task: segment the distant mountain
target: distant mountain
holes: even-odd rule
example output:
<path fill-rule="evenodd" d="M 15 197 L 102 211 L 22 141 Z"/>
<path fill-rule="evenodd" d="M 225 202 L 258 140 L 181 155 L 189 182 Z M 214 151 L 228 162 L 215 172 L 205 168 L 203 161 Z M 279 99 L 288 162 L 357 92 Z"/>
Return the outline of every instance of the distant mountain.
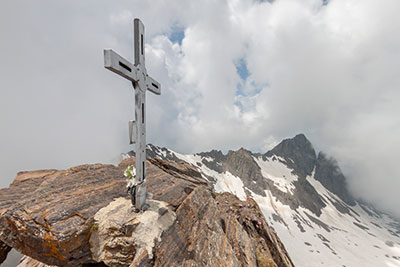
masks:
<path fill-rule="evenodd" d="M 216 192 L 231 192 L 244 201 L 247 194 L 256 200 L 268 222 L 277 232 L 287 249 L 296 266 L 400 266 L 400 222 L 368 205 L 353 198 L 347 189 L 345 177 L 334 159 L 321 152 L 317 155 L 311 143 L 302 133 L 293 138 L 284 140 L 274 148 L 264 154 L 256 154 L 243 148 L 236 151 L 229 151 L 226 155 L 216 150 L 189 155 L 185 155 L 149 144 L 147 156 L 178 162 L 186 162 L 197 168 L 200 173 L 212 184 Z"/>

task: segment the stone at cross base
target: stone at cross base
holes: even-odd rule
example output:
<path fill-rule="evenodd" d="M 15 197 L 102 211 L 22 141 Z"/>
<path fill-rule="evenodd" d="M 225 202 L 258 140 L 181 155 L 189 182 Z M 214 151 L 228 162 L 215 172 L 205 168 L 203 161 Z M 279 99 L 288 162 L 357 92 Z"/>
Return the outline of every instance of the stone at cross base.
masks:
<path fill-rule="evenodd" d="M 146 201 L 147 193 L 145 180 L 146 176 L 146 91 L 148 90 L 160 96 L 161 92 L 161 85 L 154 79 L 149 76 L 146 69 L 145 64 L 144 25 L 137 17 L 134 21 L 134 64 L 131 64 L 130 62 L 111 50 L 104 50 L 104 66 L 113 72 L 131 81 L 135 92 L 135 120 L 129 122 L 129 131 L 130 143 L 136 143 L 136 175 L 138 182 L 134 195 L 132 195 L 132 204 L 134 204 L 137 210 L 145 210 L 147 206 Z"/>

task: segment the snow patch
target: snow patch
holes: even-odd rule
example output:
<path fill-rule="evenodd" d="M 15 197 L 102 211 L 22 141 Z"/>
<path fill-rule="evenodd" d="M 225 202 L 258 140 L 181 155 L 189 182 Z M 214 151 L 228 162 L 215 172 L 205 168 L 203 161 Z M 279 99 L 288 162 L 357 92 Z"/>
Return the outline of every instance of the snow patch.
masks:
<path fill-rule="evenodd" d="M 229 192 L 237 196 L 240 200 L 245 201 L 246 199 L 246 194 L 244 190 L 244 185 L 241 179 L 233 175 L 229 172 L 224 172 L 226 173 L 218 174 L 217 181 L 214 188 L 217 193 L 225 192 Z"/>
<path fill-rule="evenodd" d="M 296 175 L 292 174 L 292 170 L 290 169 L 283 163 L 279 160 L 285 160 L 275 156 L 270 157 L 264 160 L 260 157 L 253 157 L 256 162 L 261 169 L 262 175 L 267 179 L 271 180 L 278 189 L 283 192 L 293 194 L 295 187 L 293 184 L 294 181 L 297 181 L 298 177 Z M 272 160 L 273 157 L 277 158 L 277 160 Z"/>

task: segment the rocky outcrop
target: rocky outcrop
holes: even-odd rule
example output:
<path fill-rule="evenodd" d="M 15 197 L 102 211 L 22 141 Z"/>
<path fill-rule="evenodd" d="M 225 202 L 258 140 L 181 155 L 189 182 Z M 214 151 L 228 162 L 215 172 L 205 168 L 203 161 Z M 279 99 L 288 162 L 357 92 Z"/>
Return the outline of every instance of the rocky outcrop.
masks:
<path fill-rule="evenodd" d="M 154 266 L 283 266 L 294 266 L 275 232 L 269 228 L 262 214 L 254 200 L 248 199 L 244 203 L 230 193 L 216 194 L 211 192 L 204 187 L 198 187 L 193 191 L 176 211 L 177 218 L 171 228 L 162 234 L 161 241 L 156 248 Z"/>
<path fill-rule="evenodd" d="M 127 165 L 134 164 L 134 159 L 127 159 L 118 166 L 96 164 L 79 166 L 63 171 L 50 170 L 46 171 L 20 173 L 8 189 L 0 191 L 0 205 L 2 212 L 0 219 L 0 239 L 9 246 L 13 247 L 22 253 L 50 265 L 69 266 L 76 266 L 95 262 L 92 258 L 89 245 L 90 231 L 94 221 L 94 215 L 102 208 L 106 206 L 115 198 L 128 196 L 125 190 L 125 179 L 122 174 Z M 177 164 L 174 171 L 179 178 L 173 176 L 150 163 L 147 168 L 147 187 L 155 199 L 170 203 L 173 208 L 177 208 L 190 192 L 200 184 L 206 184 L 205 180 L 197 177 L 187 176 L 183 172 L 188 172 L 192 168 L 185 163 Z M 178 167 L 182 167 L 182 173 L 180 173 Z"/>
<path fill-rule="evenodd" d="M 48 178 L 55 174 L 59 174 L 61 171 L 53 170 L 36 170 L 38 171 L 24 172 L 19 172 L 12 183 L 10 184 L 9 188 L 0 189 L 0 215 L 4 214 L 4 213 L 9 207 L 13 205 L 21 199 L 33 192 L 37 188 L 38 188 L 43 181 Z"/>
<path fill-rule="evenodd" d="M 148 201 L 149 207 L 146 212 L 134 213 L 130 200 L 123 198 L 118 198 L 97 212 L 94 218 L 95 220 L 91 230 L 90 242 L 93 259 L 99 262 L 103 262 L 108 266 L 114 267 L 123 266 L 128 266 L 143 254 L 149 259 L 153 259 L 153 251 L 155 240 L 159 239 L 162 232 L 171 226 L 175 219 L 175 214 L 172 209 L 168 207 L 168 203 L 159 201 L 151 200 Z"/>
<path fill-rule="evenodd" d="M 135 213 L 130 210 L 130 200 L 125 190 L 125 180 L 122 173 L 128 165 L 134 164 L 134 157 L 123 161 L 119 166 L 96 164 L 84 165 L 61 171 L 51 170 L 20 173 L 10 187 L 0 191 L 0 204 L 2 215 L 0 219 L 0 239 L 6 244 L 29 256 L 23 259 L 20 266 L 149 266 L 179 266 L 191 264 L 205 266 L 213 266 L 226 263 L 226 266 L 289 266 L 293 265 L 284 247 L 275 233 L 267 224 L 256 203 L 250 199 L 244 202 L 227 193 L 220 195 L 212 192 L 211 186 L 193 166 L 183 162 L 175 162 L 152 159 L 148 161 L 146 182 L 148 191 L 153 194 L 154 201 L 150 201 L 150 210 L 140 213 Z"/>
<path fill-rule="evenodd" d="M 121 170 L 111 165 L 93 164 L 95 165 L 84 165 L 72 168 L 65 171 L 56 172 L 46 176 L 43 182 L 35 188 L 31 188 L 30 192 L 22 196 L 20 200 L 9 208 L 0 219 L 0 236 L 5 243 L 15 248 L 23 254 L 36 258 L 50 265 L 73 266 L 88 262 L 92 262 L 88 240 L 90 228 L 93 222 L 93 216 L 97 211 L 114 198 L 125 195 L 121 189 L 126 185 L 121 174 Z"/>
<path fill-rule="evenodd" d="M 36 170 L 38 171 L 26 172 L 19 172 L 12 183 L 10 184 L 9 188 L 0 189 L 0 219 L 6 211 L 12 206 L 16 204 L 19 200 L 29 194 L 33 191 L 48 177 L 58 172 L 57 170 Z M 0 241 L 0 264 L 6 259 L 7 255 L 12 248 L 3 242 Z"/>

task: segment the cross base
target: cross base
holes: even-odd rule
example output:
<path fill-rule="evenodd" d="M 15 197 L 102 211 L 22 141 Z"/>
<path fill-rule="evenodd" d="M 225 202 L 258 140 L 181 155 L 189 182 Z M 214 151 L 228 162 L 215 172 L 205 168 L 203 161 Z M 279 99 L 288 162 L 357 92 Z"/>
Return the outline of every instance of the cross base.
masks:
<path fill-rule="evenodd" d="M 132 203 L 138 211 L 142 210 L 146 210 L 146 209 L 148 205 L 146 201 L 147 194 L 145 182 L 136 187 L 136 193 L 135 195 L 131 195 L 132 201 L 134 197 L 135 199 L 135 203 Z"/>

